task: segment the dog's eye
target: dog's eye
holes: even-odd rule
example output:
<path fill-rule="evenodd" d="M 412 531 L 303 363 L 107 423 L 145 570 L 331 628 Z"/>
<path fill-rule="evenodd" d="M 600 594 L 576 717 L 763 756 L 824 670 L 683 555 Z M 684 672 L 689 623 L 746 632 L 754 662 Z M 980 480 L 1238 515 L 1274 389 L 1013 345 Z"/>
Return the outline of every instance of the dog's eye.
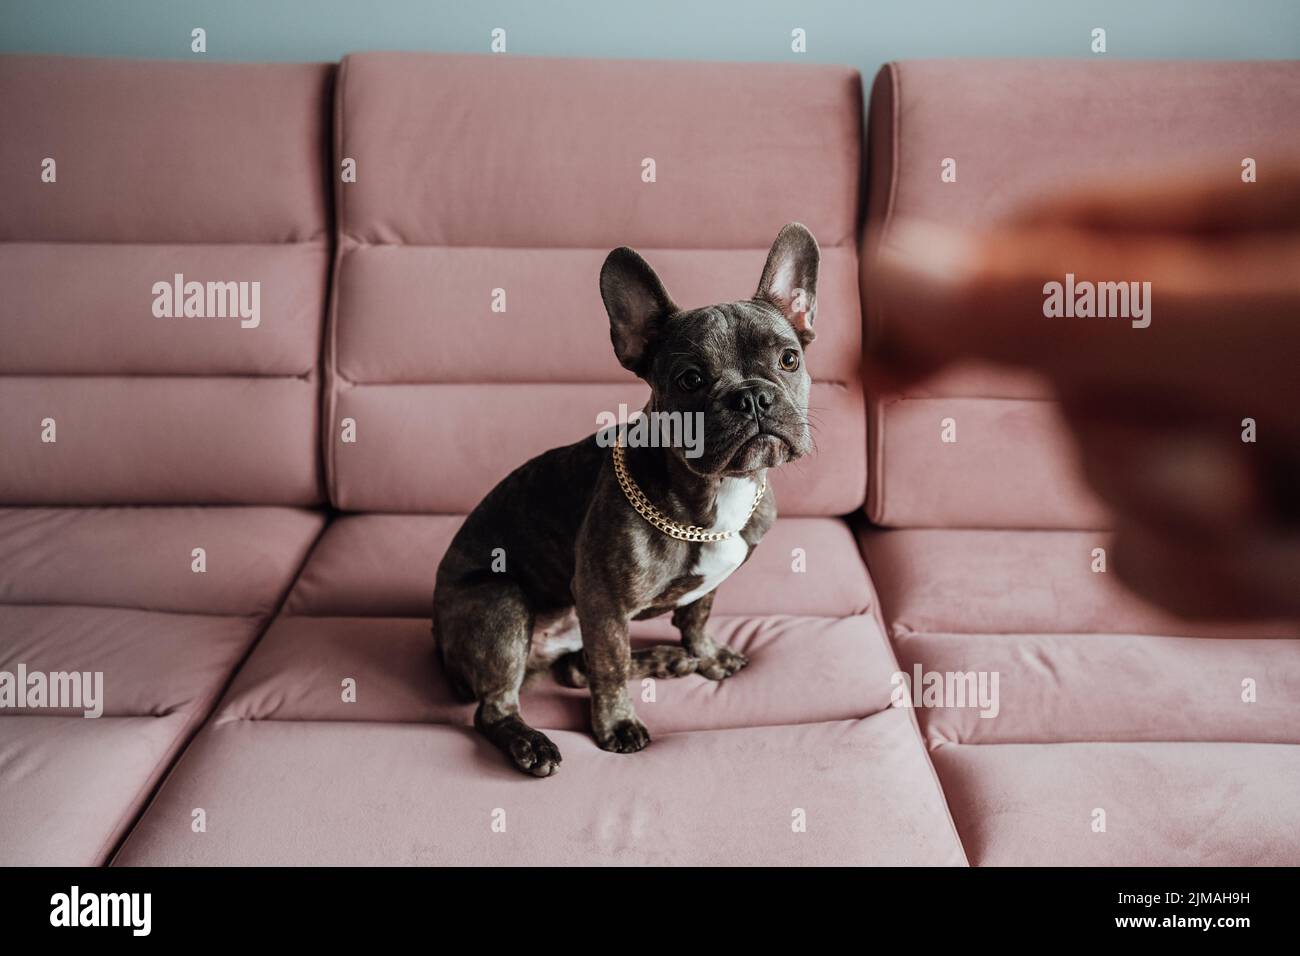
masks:
<path fill-rule="evenodd" d="M 798 352 L 794 349 L 787 348 L 783 351 L 780 358 L 780 365 L 783 370 L 792 372 L 798 369 L 800 364 L 800 357 Z"/>
<path fill-rule="evenodd" d="M 703 377 L 694 369 L 683 372 L 677 379 L 678 386 L 684 391 L 690 392 L 695 390 L 703 384 Z"/>

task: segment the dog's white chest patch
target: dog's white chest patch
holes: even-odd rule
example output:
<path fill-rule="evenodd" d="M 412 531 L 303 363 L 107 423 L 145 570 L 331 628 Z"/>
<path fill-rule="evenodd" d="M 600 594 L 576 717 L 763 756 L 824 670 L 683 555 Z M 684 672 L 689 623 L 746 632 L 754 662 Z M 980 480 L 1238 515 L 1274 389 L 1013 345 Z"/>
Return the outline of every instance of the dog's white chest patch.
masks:
<path fill-rule="evenodd" d="M 737 533 L 729 539 L 701 544 L 699 558 L 689 573 L 702 577 L 701 584 L 677 600 L 677 606 L 688 605 L 714 590 L 742 564 L 748 554 L 749 544 Z M 747 520 L 757 489 L 756 483 L 747 478 L 729 478 L 722 478 L 716 503 L 716 515 L 710 531 L 739 530 Z"/>

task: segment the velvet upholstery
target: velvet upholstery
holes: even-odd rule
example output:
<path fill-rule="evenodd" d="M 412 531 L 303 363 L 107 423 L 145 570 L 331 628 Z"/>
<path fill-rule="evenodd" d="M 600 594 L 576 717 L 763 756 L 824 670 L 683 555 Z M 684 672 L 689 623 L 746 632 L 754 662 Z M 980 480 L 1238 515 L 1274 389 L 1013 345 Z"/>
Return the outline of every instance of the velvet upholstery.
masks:
<path fill-rule="evenodd" d="M 1076 449 L 1064 429 L 1050 391 L 1031 375 L 969 363 L 891 394 L 869 388 L 870 498 L 858 533 L 890 638 L 909 683 L 917 716 L 970 862 L 976 865 L 1294 865 L 1300 861 L 1300 807 L 1293 798 L 1300 761 L 1300 627 L 1294 622 L 1239 623 L 1180 620 L 1140 601 L 1116 582 L 1108 561 L 1110 518 L 1078 477 Z M 1264 170 L 1300 153 L 1300 63 L 1080 61 L 908 61 L 887 65 L 876 78 L 870 101 L 869 190 L 862 262 L 867 336 L 908 319 L 905 306 L 887 314 L 872 293 L 869 264 L 904 219 L 975 228 L 1012 214 L 1023 202 L 1073 189 L 1091 179 L 1216 163 L 1235 182 L 1248 155 Z M 990 689 L 997 676 L 997 707 L 957 694 L 958 688 Z M 945 159 L 956 160 L 956 182 L 939 177 Z"/>
<path fill-rule="evenodd" d="M 776 475 L 773 484 L 783 515 L 843 515 L 862 505 L 866 483 L 856 243 L 862 117 L 860 80 L 854 70 L 825 67 L 703 64 L 361 53 L 343 60 L 336 99 L 336 162 L 356 161 L 356 181 L 337 184 L 339 258 L 328 354 L 329 396 L 325 451 L 331 501 L 344 511 L 466 513 L 498 481 L 528 457 L 595 432 L 598 413 L 641 409 L 649 391 L 614 359 L 597 279 L 603 258 L 616 245 L 634 246 L 658 271 L 679 306 L 688 307 L 753 296 L 770 245 L 786 221 L 803 220 L 822 246 L 817 341 L 809 353 L 818 444 L 833 452 Z M 807 136 L 771 136 L 772 129 L 805 129 Z M 654 160 L 654 182 L 643 181 L 644 160 Z M 354 423 L 355 441 L 344 441 L 345 421 Z M 760 125 L 744 119 L 757 109 L 766 117 Z"/>
<path fill-rule="evenodd" d="M 323 501 L 318 442 L 321 344 L 331 241 L 324 164 L 332 67 L 325 65 L 211 65 L 0 56 L 0 462 L 0 622 L 0 672 L 102 674 L 102 716 L 86 719 L 83 709 L 11 704 L 0 711 L 0 864 L 97 865 L 107 861 L 181 750 L 213 709 L 233 671 L 274 615 L 325 521 L 306 507 Z M 244 328 L 241 318 L 164 318 L 154 314 L 154 285 L 180 275 L 197 282 L 259 282 L 258 324 Z"/>
<path fill-rule="evenodd" d="M 0 864 L 1123 865 L 1300 863 L 1300 629 L 1292 622 L 1188 622 L 1138 601 L 1097 564 L 1110 519 L 1083 485 L 1050 392 L 1033 376 L 972 364 L 886 396 L 860 374 L 863 333 L 908 315 L 881 315 L 862 276 L 903 216 L 969 226 L 1006 214 L 1024 197 L 1100 174 L 1207 155 L 1235 170 L 1244 149 L 1267 165 L 1300 146 L 1300 67 L 1293 63 L 934 61 L 890 64 L 873 84 L 864 157 L 861 78 L 839 67 L 357 53 L 338 65 L 194 64 L 0 56 L 0 669 L 103 673 L 103 716 L 25 704 L 0 711 Z M 562 749 L 562 771 L 544 782 L 519 775 L 472 727 L 472 707 L 452 697 L 429 634 L 434 570 L 465 515 L 493 483 L 531 454 L 593 432 L 597 413 L 641 405 L 646 388 L 614 361 L 595 277 L 610 247 L 639 247 L 683 307 L 752 294 L 771 239 L 786 221 L 802 220 L 822 244 L 817 339 L 808 353 L 819 454 L 773 478 L 780 516 L 755 553 L 717 592 L 711 632 L 752 659 L 730 680 L 633 681 L 629 689 L 654 743 L 634 757 L 601 752 L 588 733 L 587 697 L 538 671 L 522 691 L 523 712 Z M 150 288 L 174 276 L 261 282 L 261 323 L 153 316 Z M 998 682 L 992 707 L 899 693 L 927 675 Z M 675 640 L 669 620 L 633 622 L 635 646 Z M 940 183 L 939 161 L 958 158 L 958 183 Z M 40 181 L 43 158 L 57 158 L 57 182 Z M 57 421 L 57 442 L 41 441 L 44 418 Z"/>
<path fill-rule="evenodd" d="M 0 208 L 0 284 L 5 290 L 0 329 L 0 505 L 312 504 L 322 499 L 317 447 L 320 345 L 330 241 L 323 165 L 332 69 L 323 65 L 148 64 L 81 58 L 7 56 L 0 59 Z M 258 324 L 247 328 L 239 318 L 160 317 L 153 312 L 155 282 L 172 283 L 177 274 L 197 283 L 244 282 L 261 284 Z M 41 178 L 45 159 L 54 160 L 54 182 Z M 54 421 L 54 441 L 47 441 L 47 420 Z"/>

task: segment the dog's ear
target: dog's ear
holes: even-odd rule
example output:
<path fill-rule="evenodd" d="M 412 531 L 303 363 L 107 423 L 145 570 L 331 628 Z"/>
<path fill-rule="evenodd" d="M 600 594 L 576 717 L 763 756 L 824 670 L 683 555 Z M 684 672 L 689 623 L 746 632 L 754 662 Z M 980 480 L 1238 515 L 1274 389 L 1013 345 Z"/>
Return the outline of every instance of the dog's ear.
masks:
<path fill-rule="evenodd" d="M 800 223 L 792 222 L 781 229 L 770 251 L 754 298 L 771 304 L 781 311 L 805 347 L 816 337 L 813 326 L 816 310 L 816 286 L 820 255 L 818 245 L 809 230 Z"/>
<path fill-rule="evenodd" d="M 600 274 L 600 292 L 610 319 L 610 333 L 616 355 L 623 366 L 642 375 L 649 348 L 657 333 L 659 324 L 664 318 L 678 311 L 655 272 L 637 252 L 626 246 L 614 250 L 607 256 Z"/>

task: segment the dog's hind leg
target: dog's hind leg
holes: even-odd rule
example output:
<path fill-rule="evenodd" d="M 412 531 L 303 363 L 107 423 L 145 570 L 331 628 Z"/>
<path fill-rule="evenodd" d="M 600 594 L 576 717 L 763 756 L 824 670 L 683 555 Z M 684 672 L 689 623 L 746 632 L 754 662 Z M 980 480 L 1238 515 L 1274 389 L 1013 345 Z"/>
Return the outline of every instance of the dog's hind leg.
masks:
<path fill-rule="evenodd" d="M 447 675 L 453 685 L 467 688 L 478 702 L 474 720 L 476 728 L 509 757 L 519 770 L 540 777 L 549 776 L 557 772 L 562 759 L 557 748 L 544 734 L 526 725 L 520 713 L 519 693 L 526 674 L 534 616 L 519 586 L 507 579 L 456 583 L 439 586 L 434 599 L 435 630 Z"/>
<path fill-rule="evenodd" d="M 632 650 L 629 673 L 630 679 L 643 679 L 649 677 L 660 679 L 668 679 L 685 676 L 696 672 L 701 661 L 681 645 L 665 644 Z M 586 687 L 588 682 L 581 650 L 562 655 L 552 667 L 557 681 L 565 686 L 577 688 Z"/>

